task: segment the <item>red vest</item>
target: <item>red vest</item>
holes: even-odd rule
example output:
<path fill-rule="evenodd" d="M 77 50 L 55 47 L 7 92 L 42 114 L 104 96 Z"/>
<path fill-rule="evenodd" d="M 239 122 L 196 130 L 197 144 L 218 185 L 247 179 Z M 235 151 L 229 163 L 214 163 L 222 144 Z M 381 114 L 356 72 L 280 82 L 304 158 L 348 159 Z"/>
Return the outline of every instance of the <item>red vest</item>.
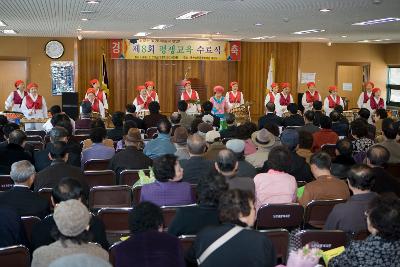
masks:
<path fill-rule="evenodd" d="M 103 98 L 104 94 L 102 90 L 99 90 L 96 95 L 96 98 L 104 104 Z"/>
<path fill-rule="evenodd" d="M 275 97 L 273 93 L 271 92 L 269 92 L 269 98 L 270 98 L 268 103 L 274 103 L 275 101 Z"/>
<path fill-rule="evenodd" d="M 280 93 L 280 105 L 283 106 L 288 106 L 290 103 L 290 94 L 287 95 L 286 98 L 284 97 L 283 93 Z"/>
<path fill-rule="evenodd" d="M 146 101 L 144 101 L 140 95 L 138 96 L 137 96 L 136 100 L 138 105 L 144 105 L 143 109 L 148 109 L 149 104 L 153 101 L 154 101 L 153 98 L 148 96 L 146 99 Z"/>
<path fill-rule="evenodd" d="M 27 95 L 26 96 L 26 105 L 28 109 L 32 109 L 39 110 L 42 108 L 42 96 L 40 95 L 38 95 L 36 101 L 33 101 L 29 94 Z"/>
<path fill-rule="evenodd" d="M 155 90 L 152 90 L 149 95 L 153 100 L 154 98 L 154 102 L 157 98 L 156 95 L 157 97 L 157 94 Z"/>
<path fill-rule="evenodd" d="M 21 98 L 21 97 L 17 91 L 16 89 L 13 93 L 13 100 L 14 104 L 17 104 L 21 105 L 22 103 L 23 98 Z M 24 91 L 23 93 L 25 97 L 29 94 L 28 93 Z"/>
<path fill-rule="evenodd" d="M 368 97 L 368 93 L 365 91 L 364 90 L 363 102 L 364 104 L 367 103 L 370 97 L 369 95 Z"/>
<path fill-rule="evenodd" d="M 317 101 L 319 100 L 318 91 L 315 91 L 313 96 L 312 96 L 310 91 L 307 91 L 306 94 L 306 102 L 309 103 L 314 103 L 312 102 Z"/>
<path fill-rule="evenodd" d="M 230 91 L 229 94 L 229 102 L 232 103 L 241 103 L 241 92 L 237 91 L 237 93 L 235 97 L 232 91 Z"/>
<path fill-rule="evenodd" d="M 96 98 L 95 97 L 93 104 L 88 100 L 90 99 L 86 99 L 83 101 L 90 102 L 91 104 L 91 106 L 92 112 L 96 112 L 98 113 L 100 112 L 99 105 L 99 100 Z"/>
<path fill-rule="evenodd" d="M 192 90 L 191 95 L 190 97 L 186 90 L 181 94 L 183 94 L 183 98 L 185 101 L 189 101 L 191 100 L 195 101 L 198 100 L 196 95 L 196 91 L 194 90 Z"/>
<path fill-rule="evenodd" d="M 372 94 L 371 96 L 370 99 L 370 105 L 371 109 L 376 110 L 376 109 L 380 109 L 384 108 L 384 101 L 381 97 L 378 102 L 378 104 Z"/>
<path fill-rule="evenodd" d="M 338 96 L 336 96 L 336 100 L 335 102 L 330 94 L 328 97 L 329 104 L 329 108 L 333 108 L 337 105 L 340 105 L 340 97 Z"/>

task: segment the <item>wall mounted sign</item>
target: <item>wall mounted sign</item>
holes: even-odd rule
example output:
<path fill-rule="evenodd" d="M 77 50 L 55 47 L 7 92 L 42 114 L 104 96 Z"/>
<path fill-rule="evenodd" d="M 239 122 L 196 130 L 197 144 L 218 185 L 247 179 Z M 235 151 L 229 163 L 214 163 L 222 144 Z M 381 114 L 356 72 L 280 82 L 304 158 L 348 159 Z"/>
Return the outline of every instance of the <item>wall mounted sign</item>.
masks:
<path fill-rule="evenodd" d="M 51 87 L 52 95 L 62 95 L 63 92 L 75 92 L 74 87 L 74 65 L 73 61 L 52 61 L 50 66 L 51 74 Z"/>

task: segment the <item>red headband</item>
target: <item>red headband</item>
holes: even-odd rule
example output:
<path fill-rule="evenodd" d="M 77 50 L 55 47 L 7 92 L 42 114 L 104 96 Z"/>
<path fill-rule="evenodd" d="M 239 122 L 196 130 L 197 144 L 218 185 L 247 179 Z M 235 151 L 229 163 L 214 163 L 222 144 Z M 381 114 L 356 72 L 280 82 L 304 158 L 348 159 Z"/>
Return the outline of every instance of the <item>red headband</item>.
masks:
<path fill-rule="evenodd" d="M 281 82 L 281 87 L 282 89 L 288 87 L 290 88 L 290 83 L 286 82 L 282 83 Z"/>
<path fill-rule="evenodd" d="M 33 83 L 29 83 L 27 86 L 28 91 L 29 90 L 34 87 L 34 88 L 38 88 L 38 85 L 37 84 L 32 82 Z"/>
<path fill-rule="evenodd" d="M 218 85 L 216 86 L 215 86 L 213 90 L 214 90 L 214 93 L 223 93 L 224 92 L 224 88 L 222 86 Z"/>
<path fill-rule="evenodd" d="M 91 80 L 90 81 L 91 86 L 92 85 L 99 82 L 97 79 L 93 79 Z"/>
<path fill-rule="evenodd" d="M 337 87 L 334 85 L 328 87 L 329 92 L 336 91 L 337 91 Z"/>
<path fill-rule="evenodd" d="M 376 92 L 381 91 L 381 89 L 379 88 L 374 88 L 373 87 L 372 92 L 375 96 Z"/>
<path fill-rule="evenodd" d="M 21 80 L 17 80 L 15 83 L 15 84 L 16 89 L 19 85 L 25 83 Z"/>
<path fill-rule="evenodd" d="M 88 88 L 86 94 L 90 94 L 91 93 L 95 95 L 96 91 L 94 88 Z"/>
<path fill-rule="evenodd" d="M 312 86 L 316 87 L 315 86 L 315 82 L 308 82 L 307 85 L 308 88 Z"/>
<path fill-rule="evenodd" d="M 155 83 L 152 81 L 146 81 L 144 85 L 145 85 L 146 88 L 150 86 L 153 86 L 154 88 Z"/>

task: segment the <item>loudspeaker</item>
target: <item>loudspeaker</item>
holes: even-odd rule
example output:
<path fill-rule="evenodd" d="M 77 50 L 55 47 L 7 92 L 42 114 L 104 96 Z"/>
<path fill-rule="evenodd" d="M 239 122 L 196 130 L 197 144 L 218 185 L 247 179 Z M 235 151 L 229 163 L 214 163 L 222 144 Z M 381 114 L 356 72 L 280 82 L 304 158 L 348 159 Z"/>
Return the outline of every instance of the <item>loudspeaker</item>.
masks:
<path fill-rule="evenodd" d="M 62 94 L 62 111 L 66 113 L 68 116 L 74 120 L 77 120 L 79 116 L 78 103 L 78 93 L 76 92 L 65 92 L 63 93 Z"/>

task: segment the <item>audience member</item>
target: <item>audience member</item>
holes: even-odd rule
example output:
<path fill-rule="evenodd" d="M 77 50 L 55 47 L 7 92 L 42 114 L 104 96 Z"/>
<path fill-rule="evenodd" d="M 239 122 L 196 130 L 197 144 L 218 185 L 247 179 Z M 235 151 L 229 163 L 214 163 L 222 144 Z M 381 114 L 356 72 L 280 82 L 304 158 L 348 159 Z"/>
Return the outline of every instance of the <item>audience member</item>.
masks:
<path fill-rule="evenodd" d="M 227 113 L 225 116 L 225 121 L 227 124 L 227 128 L 220 131 L 221 137 L 222 138 L 234 138 L 236 135 L 236 131 L 237 127 L 235 124 L 235 114 L 231 113 Z"/>
<path fill-rule="evenodd" d="M 336 143 L 336 147 L 335 152 L 336 156 L 335 158 L 332 162 L 331 171 L 332 175 L 333 175 L 339 178 L 343 179 L 347 177 L 347 173 L 348 171 L 352 165 L 357 164 L 352 156 L 353 152 L 352 145 L 351 141 L 349 139 L 345 138 L 340 140 Z"/>
<path fill-rule="evenodd" d="M 124 140 L 128 133 L 131 128 L 138 128 L 138 127 L 135 121 L 131 120 L 128 120 L 124 122 L 123 127 L 123 139 L 122 139 L 117 142 L 116 149 L 117 153 L 120 150 L 125 149 L 126 145 Z"/>
<path fill-rule="evenodd" d="M 154 159 L 163 155 L 168 154 L 174 154 L 176 151 L 176 149 L 170 138 L 171 124 L 168 120 L 160 120 L 157 125 L 158 135 L 155 139 L 153 139 L 147 143 L 144 149 L 144 154 L 148 156 L 149 158 Z"/>
<path fill-rule="evenodd" d="M 20 216 L 16 212 L 14 209 L 7 207 L 3 207 L 1 203 L 0 206 L 0 248 L 9 247 L 7 246 L 23 245 L 29 248 L 31 247 L 27 238 L 24 226 Z"/>
<path fill-rule="evenodd" d="M 106 133 L 106 129 L 104 121 L 102 119 L 98 118 L 98 119 L 93 120 L 91 124 L 91 128 L 89 129 L 93 130 L 95 128 L 103 128 L 105 131 Z M 102 143 L 106 146 L 112 148 L 114 148 L 114 144 L 113 140 L 106 138 L 106 134 Z M 82 150 L 84 150 L 92 146 L 93 144 L 92 140 L 89 138 L 90 139 L 86 139 L 83 141 L 83 145 Z"/>
<path fill-rule="evenodd" d="M 338 134 L 331 129 L 332 127 L 332 123 L 331 119 L 327 116 L 321 116 L 320 118 L 320 122 L 321 130 L 313 134 L 313 142 L 312 151 L 315 152 L 320 150 L 323 145 L 328 144 L 336 144 L 336 143 L 338 139 Z"/>
<path fill-rule="evenodd" d="M 178 160 L 187 159 L 191 158 L 190 157 L 189 151 L 187 147 L 187 144 L 188 132 L 186 128 L 182 126 L 176 128 L 174 136 L 170 139 L 175 146 L 176 150 L 175 154 L 178 158 Z"/>
<path fill-rule="evenodd" d="M 50 132 L 50 130 L 54 127 L 51 123 L 51 118 L 55 116 L 56 114 L 60 114 L 62 111 L 60 106 L 58 105 L 54 105 L 50 107 L 49 111 L 51 115 L 51 117 L 47 119 L 47 120 L 43 125 L 43 130 L 47 132 L 46 133 Z"/>
<path fill-rule="evenodd" d="M 313 136 L 311 132 L 305 131 L 298 131 L 299 135 L 299 143 L 296 152 L 299 156 L 305 159 L 308 164 L 310 163 L 310 159 L 312 155 L 313 154 L 311 150 L 313 145 Z"/>
<path fill-rule="evenodd" d="M 245 160 L 244 151 L 245 147 L 245 143 L 243 140 L 237 139 L 230 139 L 226 144 L 226 148 L 231 150 L 235 155 L 238 161 L 238 169 L 236 175 L 239 177 L 247 177 L 254 178 L 257 173 L 257 171 L 255 167 Z"/>
<path fill-rule="evenodd" d="M 365 153 L 373 144 L 374 146 L 374 141 L 371 139 L 367 137 L 368 133 L 368 129 L 366 120 L 361 119 L 357 119 L 351 122 L 351 134 L 352 136 L 355 140 L 352 141 L 353 150 L 353 154 L 358 153 Z"/>
<path fill-rule="evenodd" d="M 360 119 L 361 119 L 366 122 L 367 128 L 367 132 L 366 137 L 367 137 L 372 140 L 374 140 L 376 136 L 376 127 L 370 123 L 368 123 L 372 120 L 370 119 L 371 115 L 370 111 L 366 108 L 361 108 L 358 113 Z"/>
<path fill-rule="evenodd" d="M 237 130 L 237 138 L 245 141 L 245 148 L 244 152 L 245 156 L 255 153 L 257 151 L 257 147 L 256 146 L 253 142 L 251 138 L 252 134 L 257 131 L 257 127 L 254 123 L 246 122 L 238 127 Z"/>
<path fill-rule="evenodd" d="M 209 115 L 213 117 L 213 124 L 212 122 L 213 127 L 219 128 L 220 124 L 220 119 L 219 117 L 214 115 L 211 111 L 212 111 L 213 106 L 212 102 L 208 101 L 205 101 L 201 106 L 203 111 L 200 115 L 201 119 L 202 118 L 207 115 Z"/>
<path fill-rule="evenodd" d="M 149 202 L 142 202 L 129 213 L 129 225 L 131 236 L 126 240 L 118 244 L 114 247 L 115 255 L 115 267 L 130 267 L 134 263 L 135 266 L 170 267 L 184 267 L 185 265 L 183 252 L 178 238 L 163 232 L 163 227 L 164 221 L 161 209 L 155 205 Z"/>
<path fill-rule="evenodd" d="M 69 178 L 67 177 L 60 180 L 57 185 L 53 189 L 51 198 L 52 204 L 56 207 L 61 202 L 73 199 L 83 202 L 85 201 L 84 190 L 81 184 L 75 177 Z M 34 225 L 32 229 L 32 239 L 31 243 L 32 251 L 42 246 L 49 245 L 57 240 L 52 235 L 53 228 L 57 227 L 52 213 Z M 105 228 L 103 223 L 97 216 L 91 216 L 89 224 L 89 232 L 91 235 L 91 241 L 101 245 L 104 249 L 108 250 L 109 244 L 106 238 Z"/>
<path fill-rule="evenodd" d="M 292 175 L 288 174 L 291 162 L 291 154 L 288 148 L 284 146 L 277 146 L 272 149 L 269 154 L 268 164 L 269 168 L 268 172 L 259 174 L 255 176 L 254 180 L 256 192 L 255 197 L 255 206 L 257 211 L 262 205 L 270 203 L 291 203 L 296 201 L 297 184 L 296 179 Z"/>
<path fill-rule="evenodd" d="M 133 121 L 136 123 L 136 127 L 134 128 L 144 129 L 143 120 L 137 117 L 136 108 L 136 106 L 130 103 L 126 105 L 126 111 L 124 120 L 126 124 L 127 121 Z"/>
<path fill-rule="evenodd" d="M 319 200 L 342 199 L 346 200 L 349 198 L 350 194 L 348 187 L 345 182 L 331 175 L 330 169 L 331 167 L 331 158 L 327 153 L 323 152 L 318 152 L 312 156 L 310 162 L 312 172 L 316 180 L 306 184 L 304 188 L 303 195 L 299 199 L 299 203 L 304 206 L 313 200 Z"/>
<path fill-rule="evenodd" d="M 271 267 L 276 265 L 276 257 L 272 242 L 268 238 L 265 234 L 250 229 L 254 224 L 256 216 L 254 205 L 254 196 L 249 192 L 237 190 L 230 190 L 222 195 L 219 202 L 219 217 L 222 225 L 206 228 L 197 235 L 191 251 L 189 251 L 188 257 L 191 262 L 198 260 L 199 265 L 204 267 L 215 266 L 258 266 Z M 228 240 L 207 257 L 203 258 L 204 253 L 215 241 L 234 228 L 238 230 L 231 233 L 235 236 Z"/>
<path fill-rule="evenodd" d="M 56 260 L 52 261 L 52 263 L 48 266 L 51 267 L 63 267 L 67 266 L 72 267 L 112 267 L 112 266 L 109 262 L 97 257 L 82 253 L 77 253 L 79 254 L 74 254 L 66 256 L 63 256 Z"/>
<path fill-rule="evenodd" d="M 384 119 L 388 118 L 388 115 L 386 110 L 384 109 L 376 109 L 374 114 L 373 115 L 373 121 L 375 125 L 376 129 L 376 136 L 382 135 L 382 123 Z"/>
<path fill-rule="evenodd" d="M 181 126 L 180 122 L 181 120 L 181 115 L 177 112 L 173 112 L 170 117 L 171 127 L 171 136 L 173 136 L 175 132 L 175 129 Z"/>
<path fill-rule="evenodd" d="M 44 218 L 49 212 L 49 205 L 48 201 L 40 196 L 36 193 L 32 192 L 30 189 L 34 182 L 35 178 L 35 168 L 29 161 L 25 160 L 21 160 L 12 164 L 10 174 L 11 178 L 14 182 L 14 186 L 10 189 L 0 194 L 0 205 L 10 207 L 16 210 L 19 216 L 36 216 L 40 218 Z"/>
<path fill-rule="evenodd" d="M 181 116 L 181 120 L 180 122 L 181 126 L 187 129 L 188 130 L 190 130 L 192 123 L 195 118 L 194 116 L 190 115 L 189 116 L 186 112 L 188 108 L 188 103 L 184 100 L 183 100 L 178 101 L 177 109 L 178 107 L 178 112 Z"/>
<path fill-rule="evenodd" d="M 276 144 L 279 143 L 280 143 L 280 137 L 279 139 L 280 134 L 280 130 L 278 125 L 274 124 L 270 123 L 272 124 L 267 124 L 263 127 L 267 130 L 274 135 Z"/>
<path fill-rule="evenodd" d="M 258 129 L 262 129 L 267 124 L 275 124 L 279 126 L 283 126 L 283 119 L 275 114 L 275 109 L 276 107 L 274 103 L 272 102 L 270 102 L 266 104 L 266 114 L 259 118 L 258 123 Z"/>
<path fill-rule="evenodd" d="M 215 161 L 219 152 L 224 149 L 226 149 L 226 147 L 222 142 L 220 132 L 216 131 L 217 130 L 214 130 L 207 132 L 205 137 L 207 145 L 207 150 L 204 156 L 206 160 L 207 159 L 213 161 Z"/>
<path fill-rule="evenodd" d="M 212 131 L 213 129 L 213 128 L 212 124 L 211 124 L 204 122 L 200 122 L 197 127 L 198 131 L 194 133 L 196 133 L 204 138 L 206 137 L 207 132 Z"/>
<path fill-rule="evenodd" d="M 184 160 L 180 160 L 180 164 L 184 170 L 183 177 L 182 181 L 188 182 L 192 184 L 197 184 L 200 178 L 207 176 L 213 168 L 212 162 L 204 158 L 204 154 L 206 150 L 206 143 L 204 138 L 197 134 L 189 136 L 187 140 L 187 144 L 190 156 L 190 159 Z"/>
<path fill-rule="evenodd" d="M 303 117 L 305 124 L 305 125 L 298 128 L 296 129 L 299 131 L 304 131 L 308 132 L 312 134 L 316 132 L 320 131 L 320 129 L 319 127 L 314 125 L 314 121 L 315 115 L 314 111 L 310 110 L 306 110 L 303 116 Z"/>
<path fill-rule="evenodd" d="M 382 120 L 382 129 L 384 140 L 378 144 L 384 147 L 389 151 L 390 155 L 390 157 L 388 161 L 389 164 L 393 164 L 400 163 L 400 143 L 398 143 L 396 139 L 398 130 L 395 128 L 393 119 L 389 118 L 387 118 Z"/>
<path fill-rule="evenodd" d="M 154 101 L 149 104 L 149 110 L 150 114 L 145 116 L 143 119 L 144 127 L 144 129 L 146 129 L 154 127 L 154 128 L 157 127 L 157 126 L 161 120 L 168 120 L 168 118 L 166 116 L 159 113 L 160 109 L 160 106 L 158 102 Z"/>
<path fill-rule="evenodd" d="M 398 262 L 400 247 L 400 200 L 392 196 L 382 196 L 376 198 L 370 203 L 367 211 L 366 212 L 368 229 L 371 234 L 367 239 L 357 242 L 353 242 L 348 246 L 344 252 L 330 260 L 329 267 L 354 266 L 397 266 Z"/>
<path fill-rule="evenodd" d="M 10 166 L 14 163 L 23 160 L 27 160 L 33 162 L 32 156 L 24 150 L 24 147 L 27 139 L 27 135 L 21 130 L 14 130 L 9 134 L 8 144 L 4 147 L 0 149 L 0 174 L 10 174 Z"/>
<path fill-rule="evenodd" d="M 18 125 L 14 123 L 7 123 L 7 124 L 0 128 L 4 135 L 5 136 L 3 136 L 5 140 L 4 141 L 0 143 L 0 151 L 3 149 L 5 149 L 9 143 L 9 137 L 12 131 L 13 132 L 15 130 L 19 130 L 20 129 L 19 125 Z M 24 149 L 24 151 L 32 157 L 33 157 L 34 153 L 34 149 L 35 149 L 33 145 L 27 142 L 25 142 Z M 1 114 L 0 117 L 1 119 Z"/>
<path fill-rule="evenodd" d="M 295 126 L 304 126 L 305 124 L 303 117 L 299 114 L 298 113 L 298 105 L 295 103 L 290 103 L 287 107 L 289 114 L 289 116 L 283 118 L 283 125 L 284 127 Z"/>
<path fill-rule="evenodd" d="M 97 127 L 99 128 L 95 128 L 91 129 L 90 138 L 93 144 L 88 148 L 82 151 L 81 165 L 83 170 L 83 168 L 85 163 L 90 160 L 95 159 L 102 159 L 106 160 L 110 159 L 114 156 L 115 152 L 114 148 L 112 147 L 106 146 L 103 142 L 106 136 L 106 130 L 101 127 Z"/>
<path fill-rule="evenodd" d="M 314 118 L 314 122 L 313 120 L 314 125 L 319 127 L 320 125 L 320 118 L 323 116 L 325 116 L 324 112 L 322 111 L 323 103 L 320 101 L 314 101 L 313 104 Z"/>
<path fill-rule="evenodd" d="M 167 154 L 157 158 L 153 162 L 153 168 L 156 181 L 153 183 L 143 185 L 140 196 L 140 202 L 149 201 L 159 206 L 164 206 L 185 205 L 192 204 L 194 201 L 192 197 L 191 186 L 189 183 L 181 181 L 183 176 L 183 171 L 176 156 L 169 154 Z"/>
<path fill-rule="evenodd" d="M 225 181 L 225 177 L 209 175 L 201 178 L 196 188 L 198 205 L 179 208 L 173 220 L 168 228 L 168 233 L 176 236 L 185 235 L 195 235 L 204 228 L 210 226 L 219 225 L 218 210 L 218 205 L 221 194 L 228 190 L 228 185 Z"/>
<path fill-rule="evenodd" d="M 202 119 L 198 117 L 195 117 L 191 124 L 190 129 L 190 133 L 193 134 L 198 133 L 198 127 L 201 122 L 202 124 Z"/>
<path fill-rule="evenodd" d="M 364 214 L 367 209 L 368 205 L 377 195 L 376 193 L 370 191 L 374 182 L 373 174 L 369 166 L 359 164 L 352 166 L 347 175 L 347 182 L 349 187 L 353 194 L 346 203 L 337 204 L 330 213 L 324 226 L 324 230 L 342 230 L 349 234 L 356 233 L 367 230 L 367 222 Z"/>
<path fill-rule="evenodd" d="M 81 105 L 81 112 L 80 117 L 75 123 L 75 129 L 88 129 L 92 128 L 90 126 L 92 122 L 92 106 L 90 102 L 91 101 L 83 101 Z"/>
<path fill-rule="evenodd" d="M 339 121 L 342 123 L 348 124 L 348 125 L 350 124 L 348 120 L 343 114 L 344 110 L 343 106 L 339 105 L 337 105 L 334 107 L 334 111 L 338 112 L 340 117 Z"/>
<path fill-rule="evenodd" d="M 331 112 L 329 116 L 332 121 L 332 125 L 331 129 L 335 132 L 336 132 L 338 136 L 340 136 L 347 137 L 349 132 L 349 124 L 342 121 L 341 122 L 341 118 L 340 113 L 334 110 L 334 111 Z"/>
<path fill-rule="evenodd" d="M 71 119 L 65 114 L 56 114 L 52 119 L 51 123 L 52 123 L 54 127 L 62 127 L 67 130 L 68 136 L 66 143 L 67 141 L 68 152 L 70 153 L 74 153 L 78 155 L 80 155 L 82 150 L 81 145 L 73 138 L 72 137 L 74 133 L 74 126 L 71 122 Z"/>
<path fill-rule="evenodd" d="M 84 253 L 95 256 L 108 261 L 108 252 L 96 244 L 89 243 L 88 230 L 91 214 L 83 204 L 79 200 L 73 199 L 60 202 L 55 208 L 53 216 L 57 229 L 55 233 L 56 241 L 47 246 L 38 247 L 33 253 L 32 260 L 32 267 L 47 266 L 53 261 L 63 256 L 79 253 Z"/>
<path fill-rule="evenodd" d="M 268 160 L 268 155 L 270 151 L 275 144 L 275 136 L 267 130 L 264 128 L 260 130 L 255 132 L 251 135 L 252 142 L 256 145 L 257 149 L 258 150 L 254 153 L 246 156 L 246 161 L 256 168 L 261 168 L 266 160 Z"/>
<path fill-rule="evenodd" d="M 118 112 L 114 112 L 112 116 L 112 122 L 114 126 L 114 129 L 108 130 L 107 134 L 107 138 L 108 138 L 114 141 L 118 141 L 122 139 L 123 137 L 123 124 L 125 115 L 123 112 L 117 111 Z"/>

